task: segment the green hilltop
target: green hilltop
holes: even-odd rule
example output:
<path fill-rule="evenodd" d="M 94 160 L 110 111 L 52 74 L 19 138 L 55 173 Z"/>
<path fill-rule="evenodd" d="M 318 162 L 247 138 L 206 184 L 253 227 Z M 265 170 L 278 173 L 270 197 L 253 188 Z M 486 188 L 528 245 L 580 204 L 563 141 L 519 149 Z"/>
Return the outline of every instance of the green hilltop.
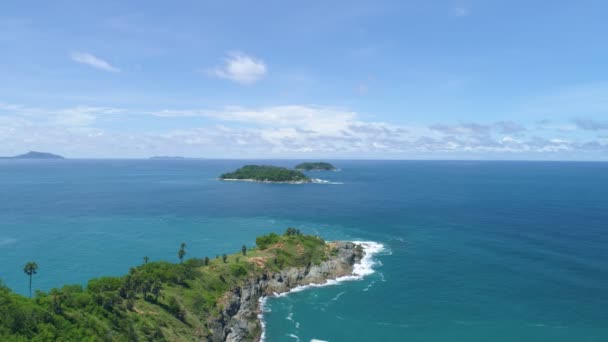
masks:
<path fill-rule="evenodd" d="M 246 165 L 233 172 L 222 174 L 219 178 L 223 180 L 245 180 L 265 182 L 299 183 L 304 183 L 311 182 L 311 179 L 298 170 L 292 170 L 282 167 L 263 165 Z"/>
<path fill-rule="evenodd" d="M 296 165 L 295 169 L 297 170 L 310 171 L 331 171 L 336 170 L 336 167 L 329 163 L 325 162 L 306 162 Z"/>

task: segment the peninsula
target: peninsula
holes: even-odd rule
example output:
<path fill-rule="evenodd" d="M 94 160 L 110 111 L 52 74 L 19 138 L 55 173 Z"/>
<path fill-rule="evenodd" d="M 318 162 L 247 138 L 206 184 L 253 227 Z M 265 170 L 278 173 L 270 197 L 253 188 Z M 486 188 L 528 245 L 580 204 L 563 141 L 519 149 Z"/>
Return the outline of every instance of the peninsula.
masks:
<path fill-rule="evenodd" d="M 224 180 L 255 181 L 259 182 L 280 183 L 309 183 L 313 180 L 297 170 L 292 170 L 282 167 L 262 165 L 247 165 L 232 172 L 220 175 L 219 179 Z"/>
<path fill-rule="evenodd" d="M 15 156 L 9 157 L 0 157 L 0 159 L 65 159 L 64 157 L 57 155 L 45 152 L 41 152 L 31 151 L 30 152 L 23 154 Z"/>
<path fill-rule="evenodd" d="M 151 261 L 145 256 L 143 264 L 132 268 L 127 275 L 119 277 L 106 277 L 90 280 L 87 286 L 71 285 L 45 292 L 37 292 L 34 299 L 15 294 L 4 286 L 0 286 L 0 340 L 5 341 L 47 340 L 68 341 L 232 341 L 259 341 L 263 327 L 259 317 L 261 298 L 287 292 L 298 286 L 324 283 L 331 279 L 351 275 L 366 254 L 364 243 L 342 242 L 326 242 L 319 237 L 302 235 L 298 229 L 288 228 L 284 235 L 270 234 L 256 238 L 256 247 L 249 249 L 244 246 L 238 253 L 214 258 L 194 258 L 181 261 L 188 251 L 183 243 L 179 250 L 180 264 L 161 261 Z"/>
<path fill-rule="evenodd" d="M 337 170 L 337 168 L 331 164 L 326 162 L 306 162 L 296 165 L 295 169 L 297 170 L 306 171 L 333 171 Z"/>

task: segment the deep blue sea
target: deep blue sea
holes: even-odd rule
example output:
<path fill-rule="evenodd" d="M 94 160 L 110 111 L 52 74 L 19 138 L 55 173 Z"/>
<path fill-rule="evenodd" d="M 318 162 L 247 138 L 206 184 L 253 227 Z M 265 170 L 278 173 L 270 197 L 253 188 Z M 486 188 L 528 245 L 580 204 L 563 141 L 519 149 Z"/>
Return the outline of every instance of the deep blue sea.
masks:
<path fill-rule="evenodd" d="M 187 242 L 189 258 L 238 251 L 242 244 L 253 245 L 255 236 L 291 226 L 329 239 L 368 240 L 383 243 L 386 249 L 376 256 L 376 272 L 362 280 L 298 292 L 285 297 L 268 299 L 266 309 L 267 341 L 415 341 L 434 342 L 457 341 L 608 341 L 608 163 L 432 161 L 333 161 L 342 171 L 313 173 L 314 177 L 342 184 L 268 184 L 216 181 L 219 174 L 252 162 L 292 166 L 298 161 L 176 160 L 63 160 L 56 161 L 0 160 L 0 278 L 17 293 L 27 293 L 27 278 L 22 271 L 23 264 L 32 259 L 41 266 L 34 279 L 34 288 L 45 290 L 68 283 L 85 284 L 90 277 L 123 274 L 146 257 L 176 261 L 180 242 Z"/>

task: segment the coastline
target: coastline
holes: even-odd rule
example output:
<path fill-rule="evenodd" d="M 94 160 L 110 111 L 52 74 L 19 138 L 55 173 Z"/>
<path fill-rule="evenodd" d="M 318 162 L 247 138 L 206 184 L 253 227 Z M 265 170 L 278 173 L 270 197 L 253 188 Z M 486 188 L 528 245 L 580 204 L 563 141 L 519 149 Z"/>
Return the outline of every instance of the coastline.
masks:
<path fill-rule="evenodd" d="M 289 294 L 303 291 L 307 289 L 338 285 L 346 281 L 352 281 L 361 280 L 366 276 L 375 273 L 374 267 L 377 263 L 372 259 L 375 255 L 385 250 L 385 246 L 380 243 L 372 241 L 343 241 L 362 246 L 364 255 L 359 261 L 352 265 L 353 269 L 350 275 L 346 275 L 334 278 L 325 279 L 325 283 L 313 283 L 305 285 L 298 285 L 292 288 L 287 291 L 260 297 L 258 300 L 257 318 L 261 327 L 261 334 L 258 341 L 265 342 L 266 336 L 266 322 L 264 318 L 265 307 L 269 298 L 275 298 L 288 296 Z"/>
<path fill-rule="evenodd" d="M 247 182 L 261 183 L 274 184 L 302 184 L 313 183 L 313 181 L 312 180 L 308 181 L 271 181 L 265 180 L 245 179 L 221 178 L 218 178 L 218 180 L 222 181 L 226 181 Z"/>
<path fill-rule="evenodd" d="M 249 179 L 227 179 L 217 178 L 217 180 L 222 181 L 245 182 L 259 183 L 270 184 L 291 184 L 295 185 L 306 184 L 344 184 L 340 182 L 333 182 L 325 180 L 314 178 L 309 179 L 311 180 L 305 181 L 272 181 Z"/>

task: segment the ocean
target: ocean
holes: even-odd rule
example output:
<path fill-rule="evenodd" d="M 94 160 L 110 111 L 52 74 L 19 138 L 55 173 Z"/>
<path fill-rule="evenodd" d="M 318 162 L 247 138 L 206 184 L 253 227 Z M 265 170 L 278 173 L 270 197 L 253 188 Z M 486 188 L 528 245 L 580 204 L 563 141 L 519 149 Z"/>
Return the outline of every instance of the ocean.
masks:
<path fill-rule="evenodd" d="M 243 244 L 253 245 L 256 236 L 270 232 L 283 232 L 289 225 L 330 240 L 373 241 L 383 246 L 368 263 L 374 270 L 361 279 L 303 290 L 267 300 L 264 305 L 265 341 L 416 341 L 433 342 L 456 341 L 608 341 L 608 163 L 473 161 L 332 161 L 341 171 L 310 173 L 314 177 L 329 181 L 325 184 L 270 184 L 217 181 L 218 174 L 252 163 L 292 166 L 300 161 L 179 160 L 0 160 L 0 279 L 14 291 L 26 295 L 29 281 L 22 269 L 26 261 L 35 260 L 40 267 L 32 282 L 35 289 L 45 290 L 70 283 L 84 284 L 92 277 L 123 274 L 147 256 L 152 260 L 176 260 L 180 242 L 188 243 L 188 257 L 203 257 L 238 251 Z"/>

